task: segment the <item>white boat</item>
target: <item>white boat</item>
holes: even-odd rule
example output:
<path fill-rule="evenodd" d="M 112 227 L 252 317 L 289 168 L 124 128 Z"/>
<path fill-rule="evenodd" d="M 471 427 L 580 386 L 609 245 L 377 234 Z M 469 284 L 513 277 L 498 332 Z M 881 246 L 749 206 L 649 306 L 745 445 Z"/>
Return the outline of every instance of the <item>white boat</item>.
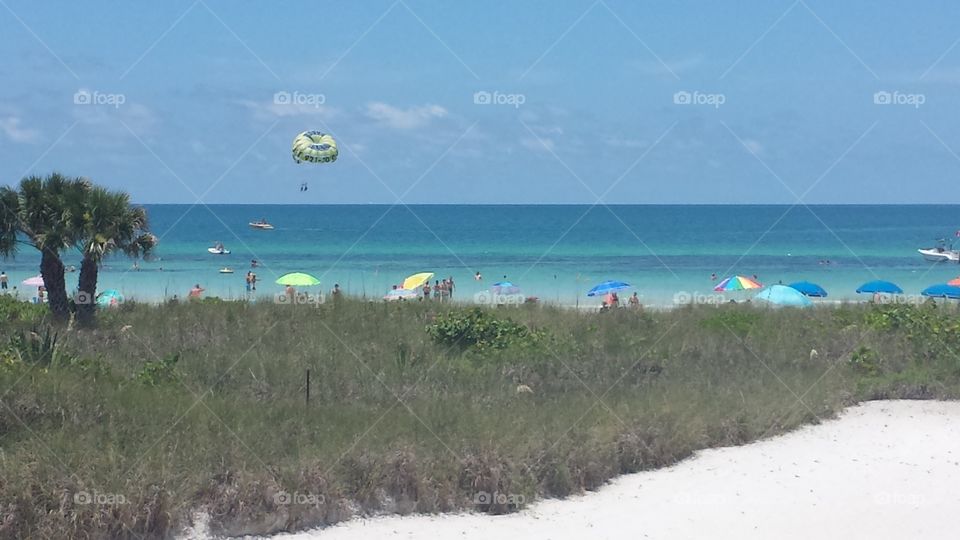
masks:
<path fill-rule="evenodd" d="M 250 222 L 249 225 L 252 228 L 262 230 L 273 230 L 274 226 L 268 223 L 264 220 L 256 222 Z"/>
<path fill-rule="evenodd" d="M 227 267 L 226 267 L 219 269 L 219 273 L 224 274 L 233 274 L 234 272 L 231 268 Z"/>
<path fill-rule="evenodd" d="M 230 250 L 225 249 L 223 245 L 218 245 L 213 247 L 210 247 L 206 250 L 211 254 L 222 255 L 231 254 Z"/>
<path fill-rule="evenodd" d="M 923 256 L 925 260 L 932 262 L 960 262 L 960 251 L 941 247 L 937 247 L 933 248 L 918 249 L 918 252 Z"/>

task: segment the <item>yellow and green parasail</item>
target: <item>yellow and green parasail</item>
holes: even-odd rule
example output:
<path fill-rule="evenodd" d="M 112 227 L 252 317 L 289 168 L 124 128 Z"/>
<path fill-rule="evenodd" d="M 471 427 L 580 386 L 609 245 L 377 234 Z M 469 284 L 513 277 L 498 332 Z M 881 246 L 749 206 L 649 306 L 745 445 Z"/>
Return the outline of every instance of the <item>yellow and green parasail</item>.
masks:
<path fill-rule="evenodd" d="M 294 140 L 292 147 L 292 155 L 294 160 L 298 163 L 306 162 L 315 163 L 331 163 L 337 160 L 338 154 L 337 144 L 333 137 L 327 134 L 317 131 L 307 131 L 299 134 Z"/>

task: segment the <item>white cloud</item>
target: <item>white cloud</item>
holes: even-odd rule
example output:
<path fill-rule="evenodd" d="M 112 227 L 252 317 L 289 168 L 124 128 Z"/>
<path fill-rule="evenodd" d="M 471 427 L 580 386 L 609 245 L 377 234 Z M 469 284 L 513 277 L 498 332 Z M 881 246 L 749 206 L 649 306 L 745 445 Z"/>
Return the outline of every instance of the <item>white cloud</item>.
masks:
<path fill-rule="evenodd" d="M 19 143 L 27 143 L 34 142 L 40 137 L 40 132 L 35 129 L 25 128 L 21 127 L 21 118 L 13 116 L 0 118 L 0 129 L 11 141 Z"/>
<path fill-rule="evenodd" d="M 763 147 L 760 142 L 753 139 L 744 139 L 742 142 L 744 147 L 751 153 L 756 155 L 760 155 L 763 151 Z"/>
<path fill-rule="evenodd" d="M 371 119 L 392 128 L 404 130 L 415 129 L 425 126 L 434 119 L 442 118 L 447 116 L 448 112 L 443 106 L 429 104 L 421 106 L 415 106 L 404 109 L 395 107 L 380 101 L 367 104 L 365 115 Z"/>
<path fill-rule="evenodd" d="M 321 116 L 326 119 L 334 118 L 338 112 L 336 109 L 321 104 L 313 103 L 291 103 L 261 102 L 249 100 L 240 100 L 239 104 L 251 110 L 256 118 L 260 120 L 272 121 L 278 118 L 289 117 Z"/>

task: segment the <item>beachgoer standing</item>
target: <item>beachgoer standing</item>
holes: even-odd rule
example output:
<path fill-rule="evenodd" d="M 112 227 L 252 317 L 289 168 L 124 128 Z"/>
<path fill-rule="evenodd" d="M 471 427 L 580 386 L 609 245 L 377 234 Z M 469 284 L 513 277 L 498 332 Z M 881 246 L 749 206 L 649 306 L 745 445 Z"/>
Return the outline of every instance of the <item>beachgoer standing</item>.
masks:
<path fill-rule="evenodd" d="M 431 288 L 428 280 L 426 283 L 425 281 L 422 291 L 424 300 L 429 300 L 430 298 Z"/>
<path fill-rule="evenodd" d="M 332 295 L 334 301 L 336 302 L 340 300 L 342 295 L 342 291 L 338 283 L 336 283 L 331 291 L 331 297 Z"/>
<path fill-rule="evenodd" d="M 256 288 L 257 276 L 255 273 L 251 272 L 250 271 L 251 289 L 256 292 Z"/>
<path fill-rule="evenodd" d="M 293 286 L 291 285 L 287 285 L 285 289 L 285 294 L 287 297 L 290 303 L 293 303 L 296 297 L 296 292 Z"/>
<path fill-rule="evenodd" d="M 628 301 L 629 307 L 633 309 L 640 309 L 640 303 L 637 292 L 634 292 Z"/>
<path fill-rule="evenodd" d="M 8 277 L 5 272 L 5 271 L 1 272 L 0 273 L 0 290 L 7 290 L 8 288 Z"/>
<path fill-rule="evenodd" d="M 442 300 L 442 291 L 441 286 L 439 280 L 435 280 L 435 282 L 433 290 L 433 298 L 437 300 Z"/>
<path fill-rule="evenodd" d="M 452 300 L 454 289 L 455 287 L 453 278 L 450 276 L 447 281 L 448 287 L 448 295 L 451 300 Z"/>
<path fill-rule="evenodd" d="M 245 277 L 245 289 L 248 294 L 251 292 L 252 288 L 252 272 L 248 271 Z"/>
<path fill-rule="evenodd" d="M 205 289 L 201 288 L 199 284 L 195 284 L 195 286 L 190 290 L 188 294 L 188 298 L 193 299 L 199 299 L 205 290 Z"/>

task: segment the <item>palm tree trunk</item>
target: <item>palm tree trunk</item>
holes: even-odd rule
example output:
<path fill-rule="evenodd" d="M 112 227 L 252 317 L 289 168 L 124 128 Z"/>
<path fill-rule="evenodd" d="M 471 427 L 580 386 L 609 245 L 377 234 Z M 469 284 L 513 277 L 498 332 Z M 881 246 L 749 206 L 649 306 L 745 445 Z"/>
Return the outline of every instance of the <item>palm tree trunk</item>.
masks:
<path fill-rule="evenodd" d="M 98 277 L 98 264 L 92 258 L 85 256 L 81 263 L 79 279 L 79 290 L 76 309 L 78 323 L 83 326 L 91 326 L 95 323 L 96 307 L 96 289 Z"/>
<path fill-rule="evenodd" d="M 49 308 L 54 320 L 61 323 L 69 321 L 69 306 L 65 283 L 65 274 L 64 265 L 56 253 L 48 249 L 42 249 L 40 269 L 47 295 Z"/>

